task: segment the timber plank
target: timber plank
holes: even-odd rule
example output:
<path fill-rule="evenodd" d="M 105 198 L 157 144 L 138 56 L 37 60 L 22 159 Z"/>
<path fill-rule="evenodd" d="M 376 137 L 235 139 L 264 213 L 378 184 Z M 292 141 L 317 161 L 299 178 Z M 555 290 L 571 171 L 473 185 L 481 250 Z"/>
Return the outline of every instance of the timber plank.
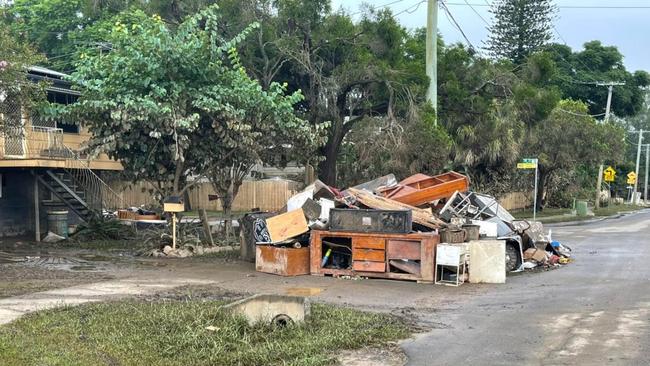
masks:
<path fill-rule="evenodd" d="M 304 213 L 302 209 L 298 209 L 266 219 L 266 223 L 269 234 L 271 238 L 272 242 L 280 242 L 292 238 L 309 231 L 309 228 Z"/>

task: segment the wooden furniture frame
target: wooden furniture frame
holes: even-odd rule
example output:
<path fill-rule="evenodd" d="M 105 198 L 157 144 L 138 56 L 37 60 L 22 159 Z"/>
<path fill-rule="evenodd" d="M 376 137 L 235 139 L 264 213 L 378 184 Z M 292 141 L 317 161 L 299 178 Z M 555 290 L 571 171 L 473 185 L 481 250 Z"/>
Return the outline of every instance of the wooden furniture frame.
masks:
<path fill-rule="evenodd" d="M 417 174 L 407 178 L 400 182 L 396 186 L 385 189 L 382 193 L 385 197 L 403 203 L 414 206 L 420 206 L 431 202 L 438 199 L 451 197 L 456 191 L 465 192 L 469 189 L 469 179 L 465 176 L 459 173 L 451 171 L 446 173 L 431 177 L 423 174 Z"/>
<path fill-rule="evenodd" d="M 312 230 L 310 240 L 310 270 L 312 275 L 353 276 L 405 280 L 413 280 L 425 283 L 433 283 L 434 279 L 435 248 L 439 241 L 439 236 L 436 232 L 426 233 L 396 234 L 374 233 L 341 232 Z M 351 240 L 352 260 L 350 269 L 338 269 L 321 267 L 323 256 L 323 238 L 347 238 Z M 407 273 L 398 273 L 391 271 L 390 261 L 399 259 L 420 260 L 420 272 L 415 274 Z"/>

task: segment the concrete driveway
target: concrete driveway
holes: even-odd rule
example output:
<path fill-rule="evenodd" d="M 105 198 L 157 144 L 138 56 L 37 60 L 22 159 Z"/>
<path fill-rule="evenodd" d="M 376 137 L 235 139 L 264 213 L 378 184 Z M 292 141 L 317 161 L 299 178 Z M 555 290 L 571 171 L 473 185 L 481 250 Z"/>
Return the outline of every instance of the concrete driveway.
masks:
<path fill-rule="evenodd" d="M 437 325 L 434 330 L 401 344 L 409 359 L 409 365 L 650 365 L 650 211 L 624 217 L 585 225 L 553 228 L 553 237 L 573 248 L 576 262 L 559 270 L 532 275 L 510 276 L 506 285 L 494 291 L 484 291 L 449 303 L 431 314 L 431 322 Z"/>

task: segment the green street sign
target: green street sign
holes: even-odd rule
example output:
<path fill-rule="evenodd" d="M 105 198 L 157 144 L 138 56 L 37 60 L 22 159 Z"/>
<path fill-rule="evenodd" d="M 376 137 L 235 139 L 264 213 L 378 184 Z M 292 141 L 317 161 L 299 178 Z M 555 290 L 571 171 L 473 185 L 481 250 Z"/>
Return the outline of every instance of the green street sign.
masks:
<path fill-rule="evenodd" d="M 522 159 L 522 162 L 517 164 L 517 168 L 520 169 L 536 169 L 538 164 L 538 159 Z"/>

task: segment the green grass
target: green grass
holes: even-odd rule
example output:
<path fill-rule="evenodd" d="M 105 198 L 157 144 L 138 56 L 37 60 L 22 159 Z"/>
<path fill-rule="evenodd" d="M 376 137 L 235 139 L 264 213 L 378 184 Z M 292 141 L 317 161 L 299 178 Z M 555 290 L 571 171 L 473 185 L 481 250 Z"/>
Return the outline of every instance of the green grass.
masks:
<path fill-rule="evenodd" d="M 559 216 L 571 213 L 572 209 L 568 208 L 543 208 L 545 209 L 537 213 L 537 218 L 541 218 L 555 216 Z M 533 215 L 532 208 L 525 210 L 521 210 L 514 212 L 510 213 L 517 219 L 531 219 Z"/>
<path fill-rule="evenodd" d="M 250 327 L 244 319 L 232 316 L 219 308 L 220 302 L 186 301 L 146 302 L 129 300 L 125 301 L 93 304 L 34 313 L 0 328 L 0 364 L 5 366 L 24 365 L 251 365 L 329 365 L 335 363 L 334 356 L 339 349 L 354 349 L 409 337 L 410 329 L 400 319 L 387 315 L 361 312 L 347 308 L 313 304 L 310 318 L 303 324 L 277 329 L 261 324 Z M 208 326 L 216 327 L 216 330 L 207 330 Z"/>
<path fill-rule="evenodd" d="M 573 209 L 565 208 L 546 208 L 541 212 L 537 212 L 537 220 L 546 223 L 556 223 L 591 220 L 594 219 L 594 216 L 580 216 L 570 215 Z M 623 204 L 624 205 L 612 205 L 594 210 L 595 217 L 602 217 L 613 216 L 622 213 L 637 211 L 645 208 L 644 206 L 640 206 Z M 512 213 L 515 218 L 532 220 L 532 212 L 529 210 Z"/>
<path fill-rule="evenodd" d="M 621 213 L 631 212 L 643 209 L 645 208 L 645 206 L 629 205 L 611 205 L 606 207 L 602 207 L 594 211 L 595 215 L 600 217 L 607 216 L 615 215 Z"/>

